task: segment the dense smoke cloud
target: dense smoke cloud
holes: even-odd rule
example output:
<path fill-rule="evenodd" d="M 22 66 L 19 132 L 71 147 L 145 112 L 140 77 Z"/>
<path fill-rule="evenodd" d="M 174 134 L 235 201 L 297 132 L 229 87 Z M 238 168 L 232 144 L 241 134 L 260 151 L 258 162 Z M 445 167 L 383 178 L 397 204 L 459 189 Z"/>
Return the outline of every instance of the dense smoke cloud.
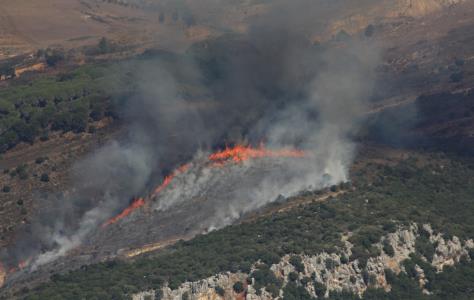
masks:
<path fill-rule="evenodd" d="M 138 61 L 133 64 L 133 79 L 137 93 L 128 100 L 123 110 L 123 118 L 128 122 L 127 133 L 122 139 L 111 142 L 77 164 L 74 169 L 75 187 L 75 198 L 62 200 L 69 204 L 62 207 L 54 222 L 39 221 L 35 230 L 28 235 L 28 242 L 19 242 L 35 254 L 43 252 L 35 261 L 34 267 L 49 262 L 78 245 L 106 219 L 128 204 L 131 198 L 145 193 L 173 167 L 194 157 L 198 162 L 202 154 L 225 144 L 248 142 L 255 144 L 263 141 L 270 147 L 296 147 L 311 153 L 304 161 L 293 161 L 283 167 L 279 175 L 267 173 L 256 182 L 234 188 L 225 201 L 215 201 L 207 219 L 200 221 L 210 228 L 217 228 L 230 223 L 242 214 L 275 200 L 278 195 L 288 196 L 308 188 L 316 188 L 348 180 L 347 173 L 356 148 L 349 137 L 356 131 L 372 89 L 374 70 L 379 58 L 376 48 L 366 41 L 355 38 L 323 45 L 313 44 L 312 34 L 322 26 L 320 16 L 337 11 L 338 4 L 331 5 L 305 1 L 278 1 L 272 10 L 252 21 L 246 34 L 226 36 L 196 44 L 184 55 L 163 55 L 153 60 Z M 219 184 L 218 177 L 206 168 L 194 168 L 182 182 L 158 198 L 153 206 L 157 211 L 170 210 L 174 206 L 203 192 L 203 188 Z M 188 97 L 184 86 L 198 87 L 198 96 Z M 250 162 L 240 168 L 248 169 L 253 167 Z"/>

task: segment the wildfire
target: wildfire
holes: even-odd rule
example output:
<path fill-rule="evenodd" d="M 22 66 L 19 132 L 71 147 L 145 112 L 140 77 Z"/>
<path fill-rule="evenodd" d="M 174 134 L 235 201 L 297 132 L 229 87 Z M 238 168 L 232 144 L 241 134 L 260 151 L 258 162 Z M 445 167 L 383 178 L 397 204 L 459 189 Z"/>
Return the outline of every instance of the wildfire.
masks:
<path fill-rule="evenodd" d="M 16 267 L 12 267 L 7 270 L 1 262 L 0 263 L 0 287 L 2 287 L 5 282 L 5 280 L 7 276 L 22 270 L 26 268 L 30 264 L 31 260 L 31 258 L 26 259 L 28 260 L 24 260 L 20 261 Z"/>
<path fill-rule="evenodd" d="M 124 209 L 121 213 L 105 222 L 102 226 L 103 228 L 111 224 L 115 223 L 121 219 L 127 216 L 133 211 L 137 209 L 145 204 L 145 202 L 143 198 L 138 198 L 134 200 L 131 205 Z"/>
<path fill-rule="evenodd" d="M 304 151 L 292 149 L 286 149 L 274 150 L 268 149 L 261 145 L 257 148 L 251 146 L 237 145 L 233 147 L 226 147 L 224 150 L 218 151 L 208 156 L 209 166 L 214 167 L 221 167 L 228 162 L 240 163 L 252 159 L 267 157 L 301 158 L 307 156 Z M 179 167 L 168 175 L 164 177 L 163 182 L 157 187 L 155 189 L 147 199 L 156 197 L 161 192 L 170 185 L 174 178 L 178 175 L 186 172 L 190 168 L 191 164 L 188 163 Z M 136 198 L 130 206 L 126 208 L 118 215 L 105 222 L 102 226 L 103 228 L 118 221 L 127 216 L 135 210 L 141 207 L 145 204 L 144 198 Z"/>
<path fill-rule="evenodd" d="M 239 163 L 251 159 L 267 157 L 279 157 L 300 158 L 306 156 L 305 152 L 300 150 L 285 149 L 279 150 L 272 150 L 268 149 L 261 145 L 257 148 L 246 146 L 238 145 L 234 147 L 227 147 L 223 150 L 209 155 L 209 160 L 218 163 L 225 162 L 230 160 Z"/>
<path fill-rule="evenodd" d="M 151 196 L 152 198 L 157 195 L 168 186 L 177 175 L 185 172 L 189 169 L 190 165 L 191 164 L 186 164 L 179 167 L 173 172 L 165 177 L 162 184 L 157 187 L 154 191 Z"/>

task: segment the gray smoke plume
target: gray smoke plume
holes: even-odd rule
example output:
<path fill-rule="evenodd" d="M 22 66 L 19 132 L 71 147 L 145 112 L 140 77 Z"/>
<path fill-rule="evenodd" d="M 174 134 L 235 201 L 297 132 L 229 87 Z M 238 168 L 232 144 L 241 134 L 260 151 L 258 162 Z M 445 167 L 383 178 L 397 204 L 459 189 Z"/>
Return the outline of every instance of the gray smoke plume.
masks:
<path fill-rule="evenodd" d="M 242 214 L 275 200 L 280 195 L 290 196 L 304 189 L 315 189 L 348 180 L 348 171 L 356 148 L 350 137 L 356 132 L 372 90 L 374 79 L 374 71 L 379 59 L 378 49 L 362 38 L 355 37 L 342 41 L 331 41 L 323 45 L 313 44 L 312 35 L 320 29 L 327 14 L 334 14 L 341 5 L 340 0 L 332 5 L 325 1 L 302 1 L 276 1 L 270 10 L 251 21 L 246 34 L 227 35 L 195 44 L 183 55 L 162 53 L 153 59 L 136 60 L 127 71 L 132 73 L 136 91 L 123 108 L 122 116 L 128 125 L 126 135 L 96 151 L 75 166 L 73 174 L 75 179 L 74 196 L 61 200 L 70 204 L 61 206 L 53 221 L 38 221 L 23 242 L 18 243 L 31 250 L 22 256 L 36 256 L 34 267 L 50 262 L 81 244 L 105 220 L 125 207 L 132 198 L 146 193 L 165 175 L 178 164 L 191 160 L 198 162 L 212 150 L 227 144 L 247 142 L 255 145 L 262 141 L 270 148 L 288 147 L 301 149 L 309 153 L 308 158 L 282 163 L 281 174 L 266 172 L 256 181 L 244 182 L 240 186 L 229 187 L 228 200 L 209 202 L 214 205 L 203 222 L 210 228 L 219 228 L 230 223 Z M 177 182 L 155 200 L 153 207 L 157 210 L 169 210 L 178 204 L 206 193 L 207 187 L 221 184 L 222 178 L 217 171 L 204 167 L 195 167 L 178 178 Z M 247 174 L 256 166 L 250 161 L 235 167 L 237 174 Z M 18 246 L 7 254 L 18 255 Z M 194 94 L 190 97 L 186 87 L 192 87 Z"/>

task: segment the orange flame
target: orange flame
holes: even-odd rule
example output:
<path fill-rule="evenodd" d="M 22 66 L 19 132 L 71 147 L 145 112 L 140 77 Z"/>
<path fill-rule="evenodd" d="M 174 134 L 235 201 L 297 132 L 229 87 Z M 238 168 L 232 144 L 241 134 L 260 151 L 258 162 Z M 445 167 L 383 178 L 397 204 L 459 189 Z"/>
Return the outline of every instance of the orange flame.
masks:
<path fill-rule="evenodd" d="M 165 177 L 162 184 L 157 187 L 151 195 L 150 197 L 152 198 L 158 194 L 167 187 L 178 174 L 186 172 L 189 169 L 190 165 L 189 163 L 179 167 L 174 171 L 170 174 L 166 176 Z"/>
<path fill-rule="evenodd" d="M 209 160 L 218 164 L 230 160 L 239 163 L 250 159 L 268 157 L 289 157 L 300 158 L 306 156 L 305 152 L 300 150 L 285 149 L 279 150 L 274 150 L 266 149 L 262 144 L 259 148 L 254 148 L 250 146 L 238 145 L 234 147 L 227 147 L 223 150 L 212 154 L 209 156 Z"/>
<path fill-rule="evenodd" d="M 115 223 L 121 219 L 127 216 L 133 211 L 137 209 L 145 204 L 145 202 L 143 198 L 138 198 L 134 200 L 131 205 L 124 209 L 121 213 L 105 222 L 102 226 L 103 228 L 111 224 Z"/>

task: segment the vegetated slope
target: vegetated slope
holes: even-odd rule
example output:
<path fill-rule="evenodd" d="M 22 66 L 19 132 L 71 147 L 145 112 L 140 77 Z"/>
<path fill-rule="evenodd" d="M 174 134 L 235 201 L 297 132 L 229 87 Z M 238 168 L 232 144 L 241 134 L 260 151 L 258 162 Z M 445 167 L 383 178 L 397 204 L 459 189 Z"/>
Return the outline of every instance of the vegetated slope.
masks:
<path fill-rule="evenodd" d="M 414 223 L 431 225 L 435 233 L 441 233 L 445 239 L 451 239 L 455 236 L 462 240 L 472 239 L 474 235 L 472 213 L 474 202 L 473 178 L 474 166 L 472 160 L 451 159 L 441 154 L 428 154 L 417 155 L 399 162 L 392 160 L 381 160 L 377 163 L 370 163 L 354 173 L 354 190 L 323 203 L 314 203 L 289 211 L 258 219 L 254 222 L 231 226 L 185 242 L 181 242 L 160 253 L 130 261 L 114 261 L 85 267 L 81 270 L 51 276 L 51 282 L 29 291 L 23 290 L 18 296 L 27 294 L 27 299 L 128 299 L 131 294 L 152 289 L 159 290 L 166 282 L 171 289 L 175 289 L 187 281 L 195 281 L 226 271 L 249 273 L 251 266 L 257 262 L 269 266 L 280 261 L 285 254 L 317 255 L 323 252 L 340 253 L 344 247 L 343 236 L 350 236 L 349 240 L 353 245 L 352 254 L 346 261 L 357 261 L 363 273 L 365 262 L 380 254 L 380 249 L 372 245 L 396 228 Z M 463 255 L 464 264 L 445 269 L 445 273 L 430 275 L 429 296 L 422 294 L 416 278 L 418 273 L 410 273 L 408 266 L 399 274 L 388 279 L 393 289 L 387 294 L 381 290 L 373 290 L 378 285 L 367 283 L 369 287 L 365 295 L 369 299 L 466 299 L 472 297 L 470 277 L 474 271 L 474 266 L 467 255 Z M 404 262 L 405 266 L 415 262 L 427 274 L 434 271 L 422 261 L 432 262 L 435 245 L 426 242 L 421 234 L 413 257 Z M 293 279 L 286 292 L 293 295 L 303 292 L 300 288 L 313 284 L 311 279 Z M 351 294 L 334 291 L 329 294 L 334 299 L 350 299 Z"/>

